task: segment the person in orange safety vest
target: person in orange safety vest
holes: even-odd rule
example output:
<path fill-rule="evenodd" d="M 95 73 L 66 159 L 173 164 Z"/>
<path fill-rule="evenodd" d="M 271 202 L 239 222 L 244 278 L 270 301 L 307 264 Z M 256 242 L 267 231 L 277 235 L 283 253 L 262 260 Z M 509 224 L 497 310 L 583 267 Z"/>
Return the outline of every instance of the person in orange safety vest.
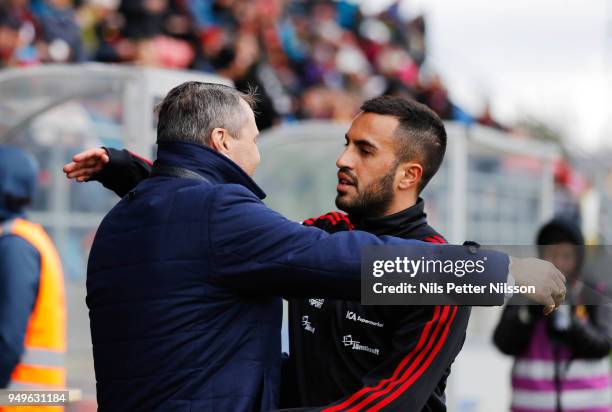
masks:
<path fill-rule="evenodd" d="M 60 390 L 66 388 L 66 373 L 64 362 L 66 347 L 66 313 L 63 274 L 60 259 L 52 242 L 42 227 L 24 219 L 24 208 L 30 203 L 36 188 L 37 168 L 35 160 L 22 150 L 12 147 L 0 146 L 0 389 L 19 390 Z M 38 407 L 0 408 L 0 412 L 11 411 L 59 411 L 60 407 Z"/>

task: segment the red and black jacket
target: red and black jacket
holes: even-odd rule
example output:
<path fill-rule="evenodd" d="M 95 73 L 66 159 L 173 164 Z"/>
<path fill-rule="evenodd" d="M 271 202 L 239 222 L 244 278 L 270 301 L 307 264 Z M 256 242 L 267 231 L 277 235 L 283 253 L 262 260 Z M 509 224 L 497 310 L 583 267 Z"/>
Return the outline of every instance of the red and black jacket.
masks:
<path fill-rule="evenodd" d="M 316 299 L 290 301 L 290 357 L 284 369 L 281 407 L 328 411 L 446 411 L 444 391 L 451 364 L 463 346 L 471 308 L 456 306 L 364 306 L 357 302 Z M 330 232 L 357 229 L 380 235 L 389 235 L 438 243 L 446 243 L 445 239 L 427 224 L 423 200 L 419 199 L 414 206 L 390 216 L 353 222 L 344 214 L 335 212 L 304 221 L 304 225 L 313 225 Z"/>

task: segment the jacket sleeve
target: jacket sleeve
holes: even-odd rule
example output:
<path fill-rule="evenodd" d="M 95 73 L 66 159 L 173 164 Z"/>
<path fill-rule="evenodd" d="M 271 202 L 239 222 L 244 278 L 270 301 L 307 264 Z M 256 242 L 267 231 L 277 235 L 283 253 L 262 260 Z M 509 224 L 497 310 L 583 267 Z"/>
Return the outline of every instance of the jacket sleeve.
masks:
<path fill-rule="evenodd" d="M 575 358 L 596 359 L 608 356 L 612 348 L 612 305 L 608 304 L 593 306 L 589 308 L 591 317 L 586 321 L 580 321 L 574 316 L 565 340 L 571 346 L 574 359 Z"/>
<path fill-rule="evenodd" d="M 347 410 L 390 411 L 422 411 L 429 399 L 436 395 L 432 402 L 440 402 L 440 410 L 444 407 L 444 395 L 443 390 L 450 366 L 462 348 L 465 338 L 471 308 L 466 306 L 445 306 L 415 307 L 398 323 L 393 338 L 393 351 L 381 363 L 362 378 L 363 388 L 323 409 L 322 412 L 334 412 Z M 443 381 L 442 389 L 437 387 Z"/>
<path fill-rule="evenodd" d="M 536 321 L 541 315 L 541 306 L 508 304 L 504 308 L 501 318 L 495 329 L 493 336 L 493 341 L 495 345 L 502 353 L 512 356 L 517 356 L 523 353 L 527 348 L 531 339 Z"/>
<path fill-rule="evenodd" d="M 337 298 L 353 300 L 360 299 L 361 248 L 365 246 L 387 245 L 406 246 L 406 257 L 410 259 L 433 256 L 437 259 L 449 260 L 487 258 L 486 270 L 477 278 L 482 283 L 493 281 L 505 282 L 508 274 L 508 256 L 498 252 L 479 250 L 471 255 L 464 246 L 440 245 L 391 237 L 378 237 L 362 231 L 339 232 L 331 235 L 317 228 L 305 227 L 289 220 L 264 205 L 256 196 L 241 185 L 224 185 L 215 192 L 216 197 L 209 211 L 209 247 L 212 258 L 211 269 L 213 282 L 244 293 L 268 294 L 272 296 Z M 431 280 L 446 283 L 450 277 L 439 273 L 427 273 Z M 503 302 L 503 293 L 495 297 L 499 305 Z"/>
<path fill-rule="evenodd" d="M 10 380 L 11 373 L 17 365 L 24 350 L 24 340 L 30 315 L 32 311 L 37 297 L 40 273 L 40 256 L 37 250 L 22 238 L 12 235 L 7 235 L 0 238 L 0 388 L 6 387 Z"/>
<path fill-rule="evenodd" d="M 104 187 L 114 192 L 119 196 L 122 197 L 150 175 L 152 166 L 152 162 L 128 151 L 104 147 L 109 156 L 110 161 L 101 171 L 92 176 L 92 180 L 102 183 Z"/>

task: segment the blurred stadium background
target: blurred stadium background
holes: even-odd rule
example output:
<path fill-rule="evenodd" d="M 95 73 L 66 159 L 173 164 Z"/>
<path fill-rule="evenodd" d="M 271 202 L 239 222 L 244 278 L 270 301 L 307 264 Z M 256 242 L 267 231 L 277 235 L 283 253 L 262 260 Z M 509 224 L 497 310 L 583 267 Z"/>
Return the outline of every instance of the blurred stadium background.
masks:
<path fill-rule="evenodd" d="M 95 403 L 95 389 L 84 284 L 88 252 L 99 221 L 118 199 L 98 184 L 76 184 L 65 179 L 60 167 L 82 149 L 99 146 L 125 148 L 154 159 L 155 123 L 154 106 L 170 88 L 186 80 L 223 82 L 241 88 L 257 85 L 262 99 L 257 120 L 261 134 L 262 163 L 256 179 L 268 194 L 267 204 L 297 221 L 334 209 L 335 159 L 341 148 L 344 133 L 362 101 L 383 93 L 410 96 L 430 106 L 445 120 L 450 139 L 445 164 L 424 193 L 431 222 L 454 243 L 469 239 L 484 244 L 530 244 L 540 223 L 558 213 L 580 222 L 590 244 L 609 244 L 612 237 L 612 151 L 604 146 L 592 152 L 577 149 L 580 138 L 563 139 L 563 131 L 535 119 L 506 124 L 496 118 L 487 104 L 480 113 L 471 113 L 455 103 L 445 84 L 428 60 L 428 26 L 426 16 L 408 12 L 411 2 L 390 2 L 389 7 L 375 11 L 370 2 L 335 1 L 229 0 L 0 0 L 0 144 L 19 145 L 34 154 L 41 164 L 40 189 L 29 218 L 44 225 L 56 243 L 64 263 L 69 310 L 68 386 L 81 389 L 86 400 L 72 410 L 89 410 Z M 480 308 L 473 311 L 468 340 L 453 369 L 448 391 L 449 410 L 464 412 L 505 410 L 509 400 L 509 359 L 496 352 L 489 339 L 499 313 L 498 308 Z"/>

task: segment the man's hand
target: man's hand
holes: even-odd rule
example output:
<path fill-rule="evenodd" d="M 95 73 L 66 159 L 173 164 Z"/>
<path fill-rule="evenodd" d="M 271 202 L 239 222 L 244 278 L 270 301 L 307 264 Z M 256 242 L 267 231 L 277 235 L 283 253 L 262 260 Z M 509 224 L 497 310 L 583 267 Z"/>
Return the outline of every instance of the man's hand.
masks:
<path fill-rule="evenodd" d="M 77 182 L 81 182 L 88 181 L 92 176 L 100 171 L 109 163 L 110 159 L 104 148 L 96 148 L 84 151 L 75 155 L 70 163 L 64 165 L 63 170 L 69 180 L 75 178 Z"/>
<path fill-rule="evenodd" d="M 513 276 L 517 286 L 535 286 L 536 291 L 532 294 L 524 294 L 527 298 L 537 303 L 544 305 L 544 314 L 547 315 L 553 311 L 565 300 L 566 290 L 565 284 L 566 280 L 563 274 L 551 263 L 544 260 L 533 258 L 522 258 L 510 257 L 509 274 Z"/>

